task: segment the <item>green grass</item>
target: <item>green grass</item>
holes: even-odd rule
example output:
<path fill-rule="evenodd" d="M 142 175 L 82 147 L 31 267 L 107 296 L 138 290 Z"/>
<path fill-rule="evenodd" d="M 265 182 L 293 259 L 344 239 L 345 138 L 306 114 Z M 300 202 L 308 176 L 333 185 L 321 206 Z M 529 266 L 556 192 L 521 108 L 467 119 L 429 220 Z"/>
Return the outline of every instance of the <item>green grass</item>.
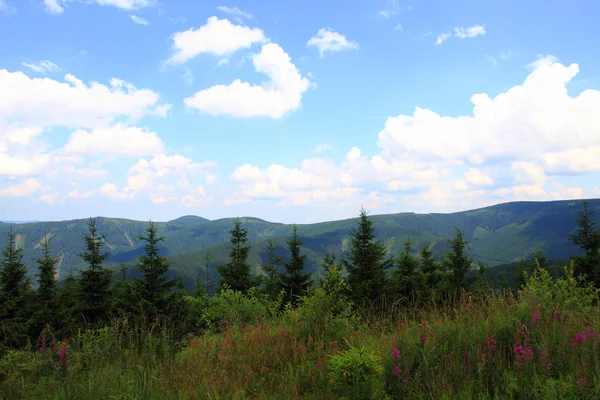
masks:
<path fill-rule="evenodd" d="M 335 399 L 343 398 L 414 399 L 594 399 L 600 398 L 600 309 L 597 304 L 597 292 L 581 288 L 571 276 L 557 280 L 540 273 L 530 280 L 525 291 L 515 295 L 493 292 L 482 295 L 464 295 L 458 302 L 402 307 L 394 305 L 364 311 L 333 313 L 332 305 L 340 302 L 317 290 L 297 308 L 277 312 L 277 303 L 233 294 L 212 298 L 205 313 L 213 323 L 210 329 L 175 341 L 168 326 L 143 327 L 141 322 L 117 320 L 104 329 L 80 333 L 68 342 L 54 343 L 49 331 L 37 345 L 39 351 L 12 351 L 0 361 L 0 398 L 15 399 Z M 68 348 L 67 354 L 60 359 L 61 348 Z M 42 342 L 47 343 L 47 350 L 39 349 Z"/>

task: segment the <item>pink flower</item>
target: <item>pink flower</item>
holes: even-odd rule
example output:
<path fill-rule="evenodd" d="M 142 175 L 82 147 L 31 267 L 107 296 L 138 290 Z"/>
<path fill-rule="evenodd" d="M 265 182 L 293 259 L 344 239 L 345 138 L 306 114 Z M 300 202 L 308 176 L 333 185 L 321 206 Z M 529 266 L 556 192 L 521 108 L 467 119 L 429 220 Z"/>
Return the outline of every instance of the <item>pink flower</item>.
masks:
<path fill-rule="evenodd" d="M 320 371 L 318 372 L 323 372 L 324 364 L 322 361 L 317 361 L 315 365 L 315 367 Z"/>
<path fill-rule="evenodd" d="M 395 376 L 400 377 L 402 377 L 402 371 L 400 367 L 398 366 L 396 366 L 393 372 Z"/>
<path fill-rule="evenodd" d="M 68 349 L 65 344 L 60 350 L 59 357 L 60 362 L 66 364 L 68 356 Z"/>
<path fill-rule="evenodd" d="M 587 380 L 585 376 L 581 376 L 576 382 L 578 389 L 583 391 L 587 390 Z"/>
<path fill-rule="evenodd" d="M 423 336 L 420 341 L 421 346 L 422 345 L 426 345 L 425 344 L 427 341 L 427 336 Z"/>
<path fill-rule="evenodd" d="M 449 363 L 451 364 L 448 364 L 448 368 L 450 373 L 452 373 L 454 371 L 455 367 L 453 363 Z"/>
<path fill-rule="evenodd" d="M 400 353 L 398 349 L 396 348 L 394 348 L 392 352 L 392 359 L 400 359 Z"/>
<path fill-rule="evenodd" d="M 549 362 L 548 361 L 546 368 L 547 366 L 547 371 L 550 372 L 552 364 Z"/>
<path fill-rule="evenodd" d="M 540 325 L 541 323 L 541 316 L 535 313 L 533 313 L 532 318 L 532 323 L 534 327 Z"/>

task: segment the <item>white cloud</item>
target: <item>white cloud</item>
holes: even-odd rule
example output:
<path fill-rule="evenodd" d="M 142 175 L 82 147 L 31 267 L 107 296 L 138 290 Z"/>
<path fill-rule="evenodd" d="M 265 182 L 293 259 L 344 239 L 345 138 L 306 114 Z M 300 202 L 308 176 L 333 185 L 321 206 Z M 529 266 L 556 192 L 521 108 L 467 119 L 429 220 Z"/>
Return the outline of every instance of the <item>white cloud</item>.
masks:
<path fill-rule="evenodd" d="M 229 59 L 225 58 L 222 58 L 218 61 L 217 66 L 218 67 L 223 66 L 229 64 Z"/>
<path fill-rule="evenodd" d="M 266 43 L 268 40 L 261 29 L 232 24 L 229 20 L 215 17 L 209 17 L 206 24 L 197 29 L 190 29 L 186 31 L 178 32 L 173 35 L 173 54 L 166 62 L 170 64 L 181 64 L 201 53 L 208 53 L 219 56 L 226 56 L 240 49 L 249 48 L 254 44 Z"/>
<path fill-rule="evenodd" d="M 159 138 L 155 132 L 149 132 L 148 130 L 136 127 L 128 127 L 118 123 L 107 129 L 98 128 L 91 131 L 79 130 L 73 132 L 64 148 L 66 154 L 100 155 L 107 154 L 121 156 L 141 156 L 157 154 L 161 153 L 164 147 L 163 141 Z"/>
<path fill-rule="evenodd" d="M 281 118 L 287 113 L 300 107 L 302 95 L 310 85 L 310 81 L 299 73 L 289 56 L 278 44 L 270 43 L 262 46 L 261 52 L 253 56 L 253 63 L 256 70 L 269 76 L 270 81 L 259 86 L 237 80 L 228 85 L 218 85 L 202 90 L 183 100 L 187 106 L 212 115 L 221 115 L 226 114 L 237 117 L 267 116 L 273 118 Z"/>
<path fill-rule="evenodd" d="M 553 185 L 555 190 L 552 194 L 552 198 L 555 200 L 559 200 L 578 199 L 583 198 L 583 189 L 578 187 L 569 187 L 560 183 L 556 183 Z"/>
<path fill-rule="evenodd" d="M 59 196 L 58 192 L 55 191 L 55 192 L 43 194 L 39 196 L 38 200 L 47 204 L 54 204 Z"/>
<path fill-rule="evenodd" d="M 527 65 L 531 70 L 534 70 L 542 66 L 549 66 L 559 61 L 558 58 L 552 55 L 538 55 L 536 60 L 532 62 Z"/>
<path fill-rule="evenodd" d="M 61 0 L 44 0 L 44 4 L 46 11 L 52 14 L 58 14 L 62 13 L 65 9 L 60 4 L 64 2 Z"/>
<path fill-rule="evenodd" d="M 403 30 L 403 28 L 401 24 L 397 24 L 393 29 L 394 31 L 398 31 L 402 32 Z"/>
<path fill-rule="evenodd" d="M 443 33 L 439 35 L 438 36 L 435 43 L 436 45 L 440 45 L 441 44 L 452 36 L 451 35 L 450 33 Z"/>
<path fill-rule="evenodd" d="M 486 34 L 485 25 L 475 25 L 466 28 L 462 27 L 454 27 L 454 37 L 462 39 L 473 38 L 482 35 Z M 435 45 L 440 45 L 445 41 L 453 36 L 451 32 L 445 32 L 438 35 L 436 40 Z M 490 59 L 495 61 L 495 58 L 489 57 Z"/>
<path fill-rule="evenodd" d="M 325 144 L 318 144 L 313 151 L 315 153 L 321 153 L 327 151 L 331 149 L 331 147 L 329 144 L 323 143 Z"/>
<path fill-rule="evenodd" d="M 149 22 L 147 20 L 135 15 L 130 15 L 131 20 L 135 23 L 138 24 L 146 26 L 150 25 L 149 24 Z"/>
<path fill-rule="evenodd" d="M 490 186 L 494 184 L 494 182 L 492 178 L 484 173 L 478 168 L 471 168 L 465 175 L 465 179 L 466 183 L 477 186 Z"/>
<path fill-rule="evenodd" d="M 155 0 L 44 0 L 44 4 L 46 11 L 52 14 L 59 14 L 65 11 L 63 6 L 68 2 L 77 1 L 87 4 L 94 4 L 102 6 L 112 6 L 127 11 L 133 11 L 154 5 Z"/>
<path fill-rule="evenodd" d="M 0 197 L 25 197 L 30 196 L 36 192 L 40 190 L 41 186 L 40 182 L 34 178 L 29 178 L 20 183 L 13 185 L 8 186 L 4 188 L 0 188 Z"/>
<path fill-rule="evenodd" d="M 387 8 L 383 9 L 379 11 L 378 15 L 383 17 L 387 19 L 392 16 L 399 12 L 400 10 L 405 9 L 410 10 L 413 8 L 410 6 L 400 6 L 399 1 L 400 0 L 388 0 L 387 3 Z"/>
<path fill-rule="evenodd" d="M 218 9 L 218 10 L 231 15 L 242 17 L 249 19 L 253 17 L 250 13 L 245 12 L 239 8 L 237 7 L 220 6 L 216 8 Z"/>
<path fill-rule="evenodd" d="M 359 44 L 353 41 L 348 41 L 345 36 L 334 31 L 328 28 L 321 28 L 314 37 L 311 38 L 307 43 L 308 48 L 312 46 L 317 48 L 322 59 L 326 51 L 331 51 L 333 52 L 354 49 L 359 49 Z"/>
<path fill-rule="evenodd" d="M 465 28 L 461 27 L 456 27 L 454 28 L 455 36 L 462 39 L 469 38 L 473 38 L 480 35 L 484 35 L 486 32 L 484 25 L 476 25 L 469 27 Z"/>
<path fill-rule="evenodd" d="M 22 65 L 35 71 L 39 73 L 45 74 L 55 72 L 61 71 L 61 69 L 55 64 L 47 60 L 43 60 L 36 64 L 27 63 L 23 62 Z"/>

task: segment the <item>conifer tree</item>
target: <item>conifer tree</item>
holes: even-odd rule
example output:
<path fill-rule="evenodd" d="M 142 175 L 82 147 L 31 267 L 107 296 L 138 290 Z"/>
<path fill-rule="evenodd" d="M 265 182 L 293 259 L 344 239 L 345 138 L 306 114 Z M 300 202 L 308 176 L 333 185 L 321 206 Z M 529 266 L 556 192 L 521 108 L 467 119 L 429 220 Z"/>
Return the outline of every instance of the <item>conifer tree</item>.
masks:
<path fill-rule="evenodd" d="M 367 301 L 372 302 L 380 299 L 384 296 L 384 292 L 387 285 L 387 271 L 393 264 L 393 259 L 386 257 L 386 251 L 382 243 L 375 239 L 373 222 L 368 218 L 365 210 L 361 207 L 360 214 L 360 218 L 358 222 L 358 227 L 353 229 L 350 240 L 350 250 L 346 255 L 346 259 L 341 260 L 342 264 L 348 273 L 348 285 L 353 297 L 354 301 L 358 303 Z"/>
<path fill-rule="evenodd" d="M 291 302 L 294 307 L 297 303 L 297 298 L 301 296 L 305 295 L 310 285 L 311 274 L 303 272 L 305 268 L 305 261 L 306 255 L 300 255 L 300 248 L 302 241 L 298 236 L 296 224 L 294 224 L 292 230 L 292 238 L 287 242 L 291 255 L 290 261 L 284 264 L 285 266 L 285 272 L 282 274 L 281 279 L 282 287 L 285 292 L 285 302 Z"/>
<path fill-rule="evenodd" d="M 78 329 L 80 325 L 81 313 L 83 305 L 80 299 L 81 287 L 80 281 L 75 276 L 71 269 L 62 282 L 58 283 L 57 288 L 57 302 L 59 306 L 57 309 L 57 314 L 55 330 L 55 336 L 60 339 L 72 336 Z"/>
<path fill-rule="evenodd" d="M 548 261 L 547 258 L 541 249 L 536 249 L 533 254 L 532 261 L 532 270 L 539 268 L 549 271 Z"/>
<path fill-rule="evenodd" d="M 404 242 L 403 249 L 396 263 L 397 267 L 393 272 L 395 291 L 396 293 L 406 299 L 409 299 L 418 294 L 422 289 L 422 275 L 418 269 L 418 260 L 411 254 L 412 250 L 412 243 L 409 238 L 408 240 Z"/>
<path fill-rule="evenodd" d="M 111 310 L 111 293 L 112 271 L 102 266 L 103 262 L 110 254 L 101 252 L 106 236 L 98 233 L 95 219 L 90 218 L 87 224 L 89 232 L 82 236 L 85 244 L 85 252 L 78 254 L 88 265 L 88 269 L 81 271 L 79 282 L 83 302 L 81 311 L 87 322 L 93 326 L 102 324 L 106 322 Z"/>
<path fill-rule="evenodd" d="M 38 264 L 39 271 L 37 275 L 38 284 L 37 297 L 37 308 L 35 318 L 34 336 L 36 336 L 43 330 L 46 325 L 50 325 L 53 329 L 55 322 L 55 318 L 57 305 L 56 300 L 57 293 L 55 273 L 55 267 L 58 260 L 57 256 L 52 257 L 49 246 L 48 235 L 46 234 L 42 243 L 41 242 L 42 256 L 34 261 Z"/>
<path fill-rule="evenodd" d="M 598 287 L 600 287 L 600 231 L 595 228 L 597 222 L 592 220 L 592 216 L 595 211 L 588 208 L 587 201 L 583 201 L 583 209 L 576 221 L 578 228 L 575 234 L 570 234 L 569 237 L 572 242 L 580 247 L 585 253 L 581 255 L 573 257 L 575 274 L 580 276 L 584 276 Z"/>
<path fill-rule="evenodd" d="M 448 275 L 447 276 L 449 293 L 456 296 L 459 295 L 461 290 L 468 290 L 469 288 L 468 282 L 466 278 L 471 266 L 471 259 L 465 253 L 465 247 L 467 243 L 463 238 L 462 232 L 457 228 L 455 228 L 456 232 L 455 237 L 449 241 L 452 250 L 447 254 L 443 263 Z"/>
<path fill-rule="evenodd" d="M 424 276 L 425 286 L 430 295 L 434 296 L 437 291 L 438 287 L 441 277 L 439 271 L 439 265 L 434 259 L 431 251 L 429 245 L 424 245 L 420 251 L 420 268 Z"/>
<path fill-rule="evenodd" d="M 127 280 L 128 268 L 125 264 L 121 263 L 118 270 L 117 279 L 115 279 L 112 291 L 114 303 L 113 304 L 115 312 L 122 316 L 129 315 L 136 311 L 134 296 L 135 291 L 133 286 L 134 282 L 130 280 Z"/>
<path fill-rule="evenodd" d="M 171 264 L 169 259 L 159 255 L 159 250 L 158 244 L 166 238 L 157 236 L 157 229 L 154 223 L 150 220 L 146 235 L 140 235 L 139 239 L 145 242 L 145 253 L 138 258 L 138 269 L 143 273 L 143 279 L 136 281 L 137 290 L 142 304 L 147 311 L 151 320 L 160 315 L 165 315 L 175 300 L 176 295 L 173 293 L 173 289 L 182 288 L 181 279 L 179 278 L 170 279 L 167 273 Z"/>
<path fill-rule="evenodd" d="M 266 275 L 265 285 L 263 289 L 264 292 L 272 298 L 276 298 L 282 288 L 281 277 L 281 273 L 277 267 L 284 265 L 284 261 L 282 257 L 279 256 L 275 253 L 279 246 L 274 244 L 270 238 L 267 243 L 268 259 L 267 264 L 261 267 Z"/>
<path fill-rule="evenodd" d="M 229 253 L 230 259 L 228 263 L 217 267 L 217 270 L 221 276 L 219 291 L 223 290 L 226 286 L 235 291 L 239 291 L 245 294 L 253 287 L 257 286 L 258 280 L 251 276 L 251 268 L 248 262 L 248 258 L 250 250 L 250 246 L 246 245 L 247 241 L 247 230 L 241 227 L 241 222 L 238 218 L 234 223 L 234 228 L 230 233 L 230 237 L 231 247 Z"/>
<path fill-rule="evenodd" d="M 2 259 L 0 262 L 0 353 L 3 345 L 13 348 L 19 348 L 25 345 L 29 328 L 30 320 L 28 315 L 30 303 L 32 299 L 31 285 L 27 273 L 27 268 L 23 261 L 22 247 L 17 246 L 16 239 L 16 233 L 13 232 L 11 227 L 7 236 L 8 242 L 5 248 L 1 250 Z"/>

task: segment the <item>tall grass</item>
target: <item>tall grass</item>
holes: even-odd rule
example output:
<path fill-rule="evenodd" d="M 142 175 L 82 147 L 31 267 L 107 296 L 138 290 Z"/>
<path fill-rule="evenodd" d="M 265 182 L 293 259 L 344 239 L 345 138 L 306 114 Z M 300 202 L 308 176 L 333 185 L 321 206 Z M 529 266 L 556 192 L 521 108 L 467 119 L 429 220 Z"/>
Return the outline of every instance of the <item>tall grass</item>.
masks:
<path fill-rule="evenodd" d="M 0 361 L 0 397 L 12 399 L 291 399 L 387 398 L 392 399 L 600 399 L 600 310 L 596 302 L 598 293 L 569 278 L 555 280 L 540 272 L 530 278 L 527 288 L 517 296 L 493 291 L 475 295 L 464 294 L 453 301 L 425 306 L 392 304 L 381 306 L 378 312 L 358 313 L 332 305 L 337 301 L 318 290 L 303 300 L 298 308 L 274 312 L 277 306 L 235 296 L 235 307 L 256 317 L 246 317 L 224 310 L 229 303 L 224 298 L 214 302 L 225 317 L 219 324 L 216 308 L 206 311 L 214 326 L 184 341 L 175 342 L 170 332 L 175 328 L 166 324 L 143 326 L 143 321 L 121 319 L 100 330 L 81 332 L 69 342 L 54 343 L 49 330 L 34 349 L 11 352 Z M 261 313 L 257 304 L 267 307 Z"/>

